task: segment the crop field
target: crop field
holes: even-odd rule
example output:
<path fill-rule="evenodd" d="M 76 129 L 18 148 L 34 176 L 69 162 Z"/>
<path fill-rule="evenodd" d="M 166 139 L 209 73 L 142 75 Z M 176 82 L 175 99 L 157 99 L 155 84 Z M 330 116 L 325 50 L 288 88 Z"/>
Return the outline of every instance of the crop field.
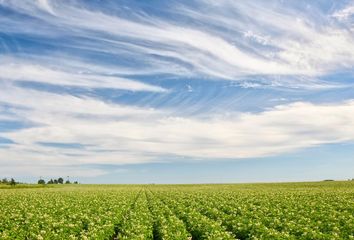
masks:
<path fill-rule="evenodd" d="M 341 182 L 258 184 L 192 185 L 77 185 L 36 188 L 0 189 L 0 239 L 145 239 L 178 239 L 182 240 L 195 239 L 225 240 L 230 239 L 354 239 L 354 181 Z"/>

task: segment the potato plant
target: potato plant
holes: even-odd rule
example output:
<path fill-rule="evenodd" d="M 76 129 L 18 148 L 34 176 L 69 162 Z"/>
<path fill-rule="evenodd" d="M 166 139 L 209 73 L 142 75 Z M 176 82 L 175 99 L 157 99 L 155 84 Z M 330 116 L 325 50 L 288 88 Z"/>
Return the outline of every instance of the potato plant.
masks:
<path fill-rule="evenodd" d="M 196 240 L 207 239 L 211 240 L 238 239 L 319 239 L 323 240 L 354 239 L 354 181 L 332 182 L 269 184 L 181 185 L 84 185 L 38 188 L 26 188 L 0 189 L 0 239 L 83 239 L 116 240 L 121 239 Z"/>

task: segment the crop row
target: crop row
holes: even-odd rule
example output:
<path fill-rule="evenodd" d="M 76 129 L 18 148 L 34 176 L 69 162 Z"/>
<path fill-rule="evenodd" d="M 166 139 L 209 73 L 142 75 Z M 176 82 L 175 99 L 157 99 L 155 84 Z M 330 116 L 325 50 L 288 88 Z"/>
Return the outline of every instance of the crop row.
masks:
<path fill-rule="evenodd" d="M 136 193 L 131 191 L 120 194 L 116 192 L 104 191 L 97 192 L 93 191 L 76 191 L 58 189 L 42 191 L 30 189 L 21 191 L 15 190 L 7 190 L 6 194 L 0 196 L 1 209 L 0 214 L 0 239 L 101 239 L 105 239 L 114 234 L 114 227 L 120 220 L 123 212 L 130 207 Z"/>
<path fill-rule="evenodd" d="M 303 185 L 296 186 L 270 185 L 237 185 L 139 186 L 83 186 L 37 189 L 15 189 L 0 190 L 0 239 L 99 239 L 117 240 L 121 239 L 142 240 L 198 240 L 207 239 L 211 240 L 248 239 L 354 239 L 354 186 L 348 184 L 335 186 L 329 185 Z"/>
<path fill-rule="evenodd" d="M 150 191 L 146 191 L 146 195 L 149 203 L 149 208 L 151 212 L 154 217 L 154 239 L 161 240 L 186 240 L 191 239 L 191 234 L 187 230 L 185 225 L 183 221 L 176 217 L 176 215 L 162 202 L 153 195 Z"/>
<path fill-rule="evenodd" d="M 173 190 L 172 189 L 160 191 L 156 194 L 170 202 L 175 203 L 181 209 L 191 209 L 217 222 L 236 237 L 240 239 L 353 239 L 354 233 L 354 200 L 353 191 L 332 191 L 315 189 L 311 191 L 294 191 L 274 189 L 271 191 L 265 191 L 257 189 L 257 191 L 235 191 L 213 190 L 212 192 L 198 189 L 197 191 L 181 191 L 178 189 Z"/>

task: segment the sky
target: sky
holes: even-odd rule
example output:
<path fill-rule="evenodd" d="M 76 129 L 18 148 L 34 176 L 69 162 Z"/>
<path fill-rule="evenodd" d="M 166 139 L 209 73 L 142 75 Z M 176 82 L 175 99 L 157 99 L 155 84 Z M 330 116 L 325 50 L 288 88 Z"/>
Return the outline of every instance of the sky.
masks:
<path fill-rule="evenodd" d="M 354 0 L 320 0 L 310 1 L 207 0 L 153 1 L 124 0 L 114 1 L 86 0 L 0 0 L 0 177 L 13 177 L 19 181 L 34 182 L 41 177 L 47 179 L 62 176 L 85 183 L 199 183 L 305 181 L 354 178 Z"/>

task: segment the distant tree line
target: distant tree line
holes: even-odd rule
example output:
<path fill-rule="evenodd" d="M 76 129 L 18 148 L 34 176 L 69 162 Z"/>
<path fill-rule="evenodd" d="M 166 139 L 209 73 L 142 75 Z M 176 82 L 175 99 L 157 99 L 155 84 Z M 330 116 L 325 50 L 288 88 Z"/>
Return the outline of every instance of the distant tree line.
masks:
<path fill-rule="evenodd" d="M 59 179 L 51 179 L 46 182 L 44 179 L 40 178 L 37 183 L 40 184 L 64 184 L 64 179 L 61 177 L 57 178 Z M 65 182 L 65 184 L 72 184 L 68 178 Z M 73 184 L 78 184 L 78 181 L 74 181 Z"/>
<path fill-rule="evenodd" d="M 64 184 L 64 179 L 61 177 L 57 178 L 59 179 L 50 179 L 50 180 L 46 182 L 44 179 L 40 178 L 37 183 L 40 184 Z M 13 178 L 9 179 L 7 178 L 4 178 L 0 179 L 0 184 L 9 185 L 14 186 L 18 184 L 20 184 L 22 183 L 17 181 Z M 78 184 L 78 181 L 70 182 L 70 181 L 68 178 L 65 182 L 65 184 Z"/>
<path fill-rule="evenodd" d="M 15 181 L 14 177 L 13 179 L 12 177 L 10 180 L 6 178 L 4 178 L 0 180 L 0 183 L 3 184 L 12 185 L 13 186 L 19 183 L 20 182 Z"/>

